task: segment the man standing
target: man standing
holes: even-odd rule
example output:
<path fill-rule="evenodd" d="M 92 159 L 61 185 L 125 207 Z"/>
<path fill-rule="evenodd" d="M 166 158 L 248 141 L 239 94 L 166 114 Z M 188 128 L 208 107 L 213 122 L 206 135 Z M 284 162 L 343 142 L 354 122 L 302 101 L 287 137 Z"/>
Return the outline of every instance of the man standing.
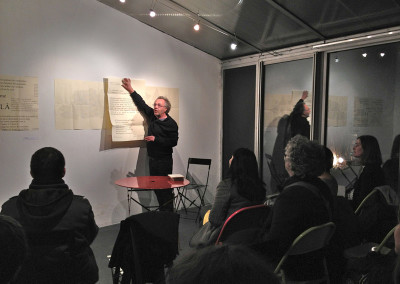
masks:
<path fill-rule="evenodd" d="M 65 159 L 61 152 L 51 147 L 45 147 L 35 152 L 32 157 L 30 166 L 33 179 L 28 189 L 22 190 L 18 196 L 13 197 L 3 204 L 1 213 L 12 217 L 18 221 L 24 229 L 28 240 L 29 250 L 27 258 L 23 265 L 15 283 L 33 283 L 37 284 L 54 283 L 85 283 L 89 284 L 98 282 L 98 269 L 93 252 L 90 247 L 98 232 L 98 227 L 95 222 L 91 206 L 88 200 L 81 196 L 74 195 L 72 191 L 64 182 L 63 178 L 65 174 Z"/>
<path fill-rule="evenodd" d="M 172 174 L 173 164 L 172 154 L 173 150 L 172 148 L 177 145 L 178 137 L 178 126 L 174 119 L 169 116 L 168 114 L 171 108 L 171 104 L 167 98 L 161 96 L 156 99 L 152 108 L 146 104 L 140 95 L 132 88 L 130 79 L 125 77 L 122 81 L 122 87 L 128 91 L 139 111 L 144 114 L 147 119 L 148 125 L 148 132 L 144 139 L 145 139 L 147 146 L 147 150 L 149 158 L 149 167 L 151 176 L 167 176 L 168 174 Z M 173 189 L 164 189 L 155 191 L 161 211 L 173 211 Z"/>
<path fill-rule="evenodd" d="M 308 91 L 303 91 L 302 96 L 302 98 L 298 101 L 290 115 L 290 117 L 291 137 L 293 137 L 299 134 L 306 137 L 306 138 L 310 139 L 310 125 L 307 119 L 309 116 L 311 112 L 310 108 L 304 103 L 304 101 L 308 96 Z"/>

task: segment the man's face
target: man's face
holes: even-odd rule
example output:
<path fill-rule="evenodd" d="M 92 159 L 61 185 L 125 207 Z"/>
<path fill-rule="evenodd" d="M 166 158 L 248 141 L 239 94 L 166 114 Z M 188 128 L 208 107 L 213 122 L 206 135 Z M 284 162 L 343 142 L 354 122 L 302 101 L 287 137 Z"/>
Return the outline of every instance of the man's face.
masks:
<path fill-rule="evenodd" d="M 310 108 L 306 105 L 304 103 L 304 109 L 303 114 L 302 116 L 307 118 L 308 117 L 309 117 L 311 112 Z"/>
<path fill-rule="evenodd" d="M 167 109 L 165 106 L 165 101 L 162 99 L 157 99 L 154 103 L 153 108 L 154 106 L 154 115 L 158 117 L 162 117 L 165 113 Z"/>

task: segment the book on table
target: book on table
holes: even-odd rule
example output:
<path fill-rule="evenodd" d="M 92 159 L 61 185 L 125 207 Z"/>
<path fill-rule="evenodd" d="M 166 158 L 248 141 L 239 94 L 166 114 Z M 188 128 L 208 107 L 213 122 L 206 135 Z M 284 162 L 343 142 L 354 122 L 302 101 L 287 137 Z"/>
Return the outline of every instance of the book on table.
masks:
<path fill-rule="evenodd" d="M 182 181 L 184 180 L 184 176 L 180 174 L 169 174 L 168 177 L 173 181 Z"/>

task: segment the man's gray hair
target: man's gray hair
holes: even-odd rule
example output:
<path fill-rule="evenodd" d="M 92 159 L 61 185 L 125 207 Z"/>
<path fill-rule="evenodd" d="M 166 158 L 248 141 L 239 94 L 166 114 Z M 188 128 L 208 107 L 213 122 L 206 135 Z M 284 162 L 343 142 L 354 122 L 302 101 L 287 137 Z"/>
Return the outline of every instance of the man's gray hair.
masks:
<path fill-rule="evenodd" d="M 305 137 L 301 135 L 297 135 L 291 139 L 290 139 L 285 149 L 285 161 L 289 162 L 290 169 L 294 174 L 296 176 L 303 177 L 307 176 L 312 177 L 317 177 L 321 175 L 324 171 L 324 167 L 325 155 L 323 147 L 317 143 L 309 140 Z"/>
<path fill-rule="evenodd" d="M 168 114 L 171 108 L 171 104 L 168 98 L 167 98 L 163 96 L 160 96 L 156 99 L 163 99 L 165 102 L 165 106 L 167 110 L 166 111 L 167 115 Z"/>

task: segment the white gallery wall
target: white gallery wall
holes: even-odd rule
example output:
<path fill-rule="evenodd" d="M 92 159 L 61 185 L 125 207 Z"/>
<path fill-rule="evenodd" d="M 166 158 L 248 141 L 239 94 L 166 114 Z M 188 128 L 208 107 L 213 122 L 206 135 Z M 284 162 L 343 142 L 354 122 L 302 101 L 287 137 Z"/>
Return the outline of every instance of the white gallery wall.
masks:
<path fill-rule="evenodd" d="M 134 19 L 94 0 L 0 0 L 0 75 L 38 77 L 39 102 L 39 131 L 0 131 L 0 204 L 27 187 L 31 181 L 29 166 L 31 155 L 40 148 L 47 146 L 58 148 L 66 158 L 66 182 L 75 193 L 87 197 L 92 204 L 96 220 L 99 226 L 115 224 L 128 216 L 126 190 L 113 185 L 116 179 L 124 178 L 129 171 L 139 175 L 148 174 L 145 148 L 119 148 L 101 151 L 101 130 L 56 130 L 54 111 L 54 79 L 64 79 L 102 82 L 103 78 L 111 76 L 144 79 L 148 85 L 179 89 L 179 137 L 178 146 L 174 148 L 174 173 L 185 174 L 188 157 L 212 158 L 212 164 L 209 189 L 213 193 L 220 178 L 221 84 L 219 60 L 141 23 Z M 132 207 L 132 214 L 143 212 L 137 204 Z M 145 199 L 155 196 L 140 196 Z"/>

